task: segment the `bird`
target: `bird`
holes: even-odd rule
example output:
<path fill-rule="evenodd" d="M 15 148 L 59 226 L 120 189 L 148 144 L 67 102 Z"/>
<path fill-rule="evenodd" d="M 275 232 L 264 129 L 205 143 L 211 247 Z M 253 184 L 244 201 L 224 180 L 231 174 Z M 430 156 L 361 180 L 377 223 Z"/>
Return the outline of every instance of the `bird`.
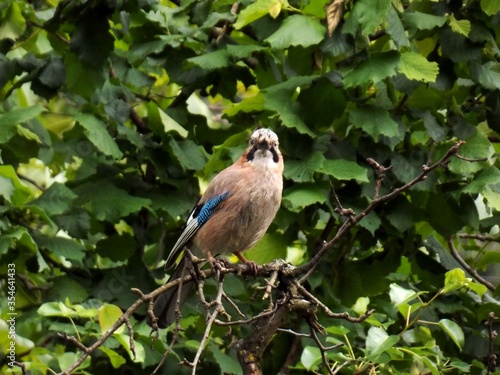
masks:
<path fill-rule="evenodd" d="M 248 142 L 248 146 L 239 159 L 214 177 L 187 220 L 184 229 L 170 252 L 165 264 L 166 270 L 173 266 L 185 248 L 189 249 L 194 256 L 204 258 L 214 265 L 216 255 L 233 253 L 241 261 L 251 267 L 256 267 L 255 263 L 246 260 L 242 253 L 251 248 L 265 235 L 281 204 L 284 162 L 279 147 L 278 137 L 274 131 L 266 128 L 254 130 Z M 176 288 L 172 288 L 161 294 L 154 301 L 153 310 L 158 328 L 166 328 L 176 320 L 182 306 L 195 282 L 191 280 L 183 283 Z M 167 282 L 185 277 L 187 256 L 184 254 Z M 148 314 L 147 323 L 153 327 L 153 321 Z"/>

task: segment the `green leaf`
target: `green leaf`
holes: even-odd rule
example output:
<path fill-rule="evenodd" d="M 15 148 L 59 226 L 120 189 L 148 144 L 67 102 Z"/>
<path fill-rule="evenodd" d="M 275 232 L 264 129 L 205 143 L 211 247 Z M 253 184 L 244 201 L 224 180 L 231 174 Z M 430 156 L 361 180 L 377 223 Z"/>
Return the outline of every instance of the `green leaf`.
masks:
<path fill-rule="evenodd" d="M 228 374 L 243 375 L 242 369 L 238 361 L 232 357 L 221 351 L 217 345 L 211 340 L 208 345 L 213 355 L 216 362 L 219 366 L 222 374 Z"/>
<path fill-rule="evenodd" d="M 318 347 L 314 346 L 306 346 L 302 352 L 301 358 L 301 362 L 303 366 L 304 366 L 306 370 L 310 371 L 320 364 L 322 360 L 321 353 Z"/>
<path fill-rule="evenodd" d="M 467 282 L 466 276 L 463 270 L 459 268 L 457 268 L 446 272 L 445 277 L 445 281 L 443 291 L 443 293 L 448 293 L 452 291 L 458 290 L 466 286 Z"/>
<path fill-rule="evenodd" d="M 145 359 L 145 350 L 143 344 L 139 341 L 134 341 L 135 347 L 135 356 L 130 349 L 130 338 L 128 335 L 121 333 L 115 333 L 113 336 L 126 350 L 132 360 L 136 363 L 144 363 Z"/>
<path fill-rule="evenodd" d="M 418 12 L 404 12 L 403 15 L 404 24 L 410 29 L 417 30 L 431 30 L 437 27 L 441 27 L 448 21 L 445 17 L 428 14 L 416 11 Z"/>
<path fill-rule="evenodd" d="M 304 208 L 311 205 L 318 203 L 325 203 L 327 200 L 326 193 L 320 186 L 311 184 L 301 184 L 285 190 L 283 194 L 283 204 L 291 210 L 295 212 L 299 212 Z"/>
<path fill-rule="evenodd" d="M 268 263 L 276 259 L 285 259 L 287 254 L 287 245 L 285 237 L 281 234 L 276 232 L 274 233 L 266 233 L 262 239 L 252 248 L 247 252 L 245 252 L 245 257 L 250 260 L 254 261 L 260 264 Z"/>
<path fill-rule="evenodd" d="M 118 188 L 108 182 L 102 182 L 100 183 L 90 183 L 77 188 L 75 191 L 79 196 L 77 201 L 95 215 L 98 220 L 106 220 L 112 222 L 116 222 L 121 218 L 138 211 L 145 207 L 149 207 L 152 202 L 148 199 L 129 195 L 126 191 Z"/>
<path fill-rule="evenodd" d="M 17 125 L 21 123 L 25 122 L 34 118 L 44 111 L 44 107 L 39 104 L 33 106 L 24 108 L 22 107 L 15 108 L 7 112 L 0 115 L 0 143 L 5 143 L 14 135 L 18 132 Z"/>
<path fill-rule="evenodd" d="M 155 134 L 163 137 L 165 133 L 174 132 L 179 134 L 182 138 L 186 138 L 189 132 L 181 126 L 178 122 L 168 115 L 161 109 L 160 109 L 156 103 L 150 101 L 147 106 L 149 125 Z"/>
<path fill-rule="evenodd" d="M 76 317 L 87 318 L 95 318 L 98 314 L 98 310 L 94 308 L 87 308 L 80 305 L 73 305 L 69 307 L 62 302 L 48 302 L 43 304 L 39 307 L 37 311 L 38 315 L 44 316 L 59 317 L 72 318 Z"/>
<path fill-rule="evenodd" d="M 398 125 L 391 117 L 388 111 L 379 107 L 362 107 L 360 108 L 354 108 L 349 111 L 349 117 L 354 126 L 361 129 L 370 135 L 376 141 L 380 135 L 384 135 L 390 138 L 399 136 Z"/>
<path fill-rule="evenodd" d="M 465 342 L 464 336 L 464 333 L 461 327 L 456 323 L 448 319 L 441 319 L 438 324 L 450 337 L 461 351 L 463 347 Z"/>
<path fill-rule="evenodd" d="M 236 30 L 238 30 L 262 17 L 268 14 L 270 9 L 275 2 L 275 0 L 257 0 L 249 5 L 245 8 L 239 13 L 237 20 L 233 25 Z"/>
<path fill-rule="evenodd" d="M 372 327 L 368 330 L 368 334 L 366 340 L 366 346 L 367 356 L 373 360 L 377 358 L 381 354 L 385 352 L 399 342 L 400 337 L 396 335 L 389 336 L 385 330 L 379 327 Z"/>
<path fill-rule="evenodd" d="M 57 256 L 61 256 L 71 260 L 80 261 L 84 258 L 85 254 L 84 248 L 82 244 L 72 239 L 61 237 L 49 237 L 41 235 L 37 235 L 33 237 L 40 248 L 45 248 Z"/>
<path fill-rule="evenodd" d="M 453 15 L 450 15 L 449 20 L 450 26 L 453 31 L 466 37 L 468 37 L 471 30 L 471 24 L 469 20 L 465 19 L 457 20 Z"/>
<path fill-rule="evenodd" d="M 295 129 L 300 133 L 314 137 L 315 135 L 307 125 L 303 121 L 299 114 L 299 109 L 297 103 L 291 99 L 289 91 L 285 89 L 281 90 L 273 90 L 265 94 L 265 106 L 267 110 L 275 111 L 278 115 L 284 126 Z"/>
<path fill-rule="evenodd" d="M 288 179 L 298 182 L 313 182 L 313 172 L 320 171 L 323 165 L 325 158 L 321 152 L 315 151 L 302 160 L 292 160 L 288 161 L 285 165 L 284 176 Z"/>
<path fill-rule="evenodd" d="M 77 196 L 68 188 L 63 184 L 56 182 L 43 192 L 43 194 L 33 201 L 30 202 L 31 205 L 35 205 L 45 211 L 49 216 L 62 214 L 64 212 L 70 207 L 71 203 Z"/>
<path fill-rule="evenodd" d="M 0 40 L 6 39 L 10 39 L 15 42 L 24 32 L 26 28 L 26 21 L 19 6 L 17 2 L 12 1 L 7 9 L 5 14 L 2 18 L 2 22 L 0 24 Z M 1 9 L 2 13 L 5 10 Z M 8 4 L 6 2 L 4 6 Z"/>
<path fill-rule="evenodd" d="M 21 207 L 28 201 L 31 196 L 31 190 L 20 181 L 13 167 L 9 165 L 0 166 L 0 195 L 4 197 L 7 201 L 12 203 L 15 207 Z"/>
<path fill-rule="evenodd" d="M 362 35 L 367 36 L 374 33 L 384 21 L 391 6 L 391 0 L 380 0 L 376 1 L 368 0 L 359 0 L 354 3 L 354 8 L 352 11 L 343 28 L 343 32 L 354 35 L 361 31 Z"/>
<path fill-rule="evenodd" d="M 500 0 L 481 0 L 480 5 L 481 3 L 481 8 L 485 14 L 486 13 L 488 16 L 492 16 L 496 14 L 500 11 Z"/>
<path fill-rule="evenodd" d="M 101 334 L 103 334 L 110 328 L 114 325 L 123 314 L 122 310 L 118 306 L 111 304 L 105 304 L 99 308 L 98 315 L 98 319 L 99 325 L 101 329 Z M 123 324 L 114 332 L 119 334 L 123 332 L 125 328 Z"/>
<path fill-rule="evenodd" d="M 496 90 L 500 89 L 500 63 L 489 61 L 483 65 L 482 65 L 474 61 L 470 63 L 471 75 L 474 81 L 480 84 L 485 88 L 491 90 Z"/>
<path fill-rule="evenodd" d="M 476 175 L 472 181 L 467 184 L 463 190 L 464 193 L 482 193 L 488 185 L 500 184 L 500 170 L 497 168 L 492 166 L 482 170 Z"/>
<path fill-rule="evenodd" d="M 410 46 L 410 42 L 405 29 L 398 13 L 394 7 L 390 7 L 386 17 L 387 27 L 387 31 L 391 36 L 394 41 L 398 47 L 406 47 Z"/>
<path fill-rule="evenodd" d="M 322 167 L 318 170 L 321 172 L 332 176 L 338 180 L 355 180 L 359 182 L 369 182 L 367 172 L 367 170 L 356 163 L 351 161 L 340 159 L 334 160 L 326 159 L 323 163 Z"/>
<path fill-rule="evenodd" d="M 301 46 L 306 47 L 319 44 L 323 39 L 325 35 L 325 28 L 318 20 L 312 17 L 304 15 L 294 15 L 287 17 L 278 30 L 266 39 L 273 49 L 285 49 L 291 46 Z"/>
<path fill-rule="evenodd" d="M 397 284 L 393 283 L 390 286 L 390 290 L 389 295 L 392 303 L 397 307 L 402 304 L 408 303 L 418 297 L 418 293 L 412 290 L 403 288 Z"/>
<path fill-rule="evenodd" d="M 400 61 L 400 54 L 394 51 L 389 51 L 391 52 L 377 53 L 372 54 L 369 59 L 361 64 L 360 66 L 346 74 L 343 80 L 344 87 L 354 87 L 360 85 L 371 83 L 375 84 L 388 77 L 394 76 Z"/>
<path fill-rule="evenodd" d="M 204 70 L 209 71 L 223 68 L 229 66 L 229 53 L 225 50 L 217 50 L 217 51 L 206 53 L 205 54 L 190 58 L 186 60 L 186 68 L 191 68 L 194 66 L 200 67 Z"/>
<path fill-rule="evenodd" d="M 124 261 L 131 257 L 137 249 L 137 245 L 135 239 L 131 235 L 127 233 L 123 233 L 122 235 L 114 234 L 106 238 L 99 240 L 96 245 L 96 250 L 99 255 L 103 257 L 106 257 L 114 261 Z"/>
<path fill-rule="evenodd" d="M 7 250 L 15 248 L 24 251 L 28 250 L 34 254 L 38 251 L 37 245 L 26 228 L 21 226 L 12 226 L 3 232 L 2 230 L 2 235 L 0 237 L 0 256 L 5 254 L 9 251 Z"/>
<path fill-rule="evenodd" d="M 120 368 L 120 367 L 126 363 L 126 359 L 113 350 L 107 348 L 103 346 L 99 346 L 99 350 L 106 354 L 110 360 L 112 366 L 116 369 Z"/>
<path fill-rule="evenodd" d="M 424 82 L 435 82 L 436 79 L 439 72 L 439 68 L 437 62 L 430 62 L 424 57 L 418 53 L 412 52 L 405 52 L 401 54 L 401 58 L 399 68 L 400 72 L 405 75 L 408 79 L 412 80 L 416 80 Z"/>
<path fill-rule="evenodd" d="M 232 104 L 224 110 L 225 114 L 230 117 L 234 116 L 240 112 L 245 112 L 245 113 L 261 111 L 265 108 L 265 96 L 260 91 L 257 95 L 244 98 L 241 102 Z"/>
<path fill-rule="evenodd" d="M 118 146 L 107 130 L 106 124 L 93 115 L 85 113 L 79 113 L 75 116 L 75 120 L 84 128 L 84 132 L 91 143 L 100 151 L 104 154 L 111 156 L 115 159 L 120 159 L 123 155 Z"/>
<path fill-rule="evenodd" d="M 204 154 L 202 152 L 200 147 L 191 140 L 177 141 L 174 139 L 170 139 L 169 145 L 171 149 L 174 156 L 182 166 L 183 170 L 187 171 L 190 170 L 198 171 L 203 170 L 206 163 L 206 159 Z"/>

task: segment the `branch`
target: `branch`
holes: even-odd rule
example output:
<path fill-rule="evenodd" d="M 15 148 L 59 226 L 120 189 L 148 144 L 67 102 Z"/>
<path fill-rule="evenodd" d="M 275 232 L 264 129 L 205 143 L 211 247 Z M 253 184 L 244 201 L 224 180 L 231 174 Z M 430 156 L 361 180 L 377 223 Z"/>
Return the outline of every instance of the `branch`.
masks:
<path fill-rule="evenodd" d="M 489 353 L 486 359 L 487 369 L 486 375 L 488 375 L 492 372 L 494 372 L 497 366 L 497 356 L 494 349 L 494 342 L 497 336 L 497 332 L 493 327 L 493 323 L 499 318 L 495 316 L 494 312 L 490 312 L 489 314 L 488 321 L 484 323 L 488 329 L 489 349 Z"/>
<path fill-rule="evenodd" d="M 332 240 L 323 244 L 321 248 L 309 262 L 295 269 L 289 274 L 286 276 L 295 276 L 306 273 L 317 265 L 328 250 L 332 247 L 353 227 L 366 216 L 377 207 L 393 199 L 400 194 L 408 190 L 416 184 L 426 179 L 428 174 L 439 167 L 445 167 L 450 158 L 457 155 L 460 148 L 465 142 L 463 141 L 459 141 L 453 145 L 437 162 L 431 165 L 424 165 L 422 168 L 422 172 L 412 180 L 404 185 L 395 189 L 389 193 L 380 197 L 375 197 L 369 206 L 364 209 L 360 214 L 353 216 L 349 216 L 349 220 L 345 221 Z"/>
<path fill-rule="evenodd" d="M 453 243 L 453 239 L 450 237 L 448 240 L 448 245 L 450 249 L 450 251 L 452 255 L 468 273 L 469 273 L 479 282 L 484 285 L 493 292 L 496 288 L 488 281 L 478 274 L 476 270 L 469 266 L 458 253 L 454 244 Z"/>

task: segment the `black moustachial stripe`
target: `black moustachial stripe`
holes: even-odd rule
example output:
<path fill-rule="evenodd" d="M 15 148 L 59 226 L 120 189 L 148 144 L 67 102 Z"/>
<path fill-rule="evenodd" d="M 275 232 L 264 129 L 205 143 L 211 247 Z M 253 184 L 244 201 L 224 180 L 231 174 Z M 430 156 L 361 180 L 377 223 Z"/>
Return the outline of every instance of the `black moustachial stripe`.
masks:
<path fill-rule="evenodd" d="M 251 148 L 247 154 L 247 156 L 246 156 L 248 161 L 252 161 L 254 159 L 255 153 L 257 149 L 255 146 Z"/>
<path fill-rule="evenodd" d="M 279 157 L 278 153 L 274 147 L 273 146 L 270 150 L 273 156 L 273 161 L 276 163 L 280 162 L 279 161 Z"/>

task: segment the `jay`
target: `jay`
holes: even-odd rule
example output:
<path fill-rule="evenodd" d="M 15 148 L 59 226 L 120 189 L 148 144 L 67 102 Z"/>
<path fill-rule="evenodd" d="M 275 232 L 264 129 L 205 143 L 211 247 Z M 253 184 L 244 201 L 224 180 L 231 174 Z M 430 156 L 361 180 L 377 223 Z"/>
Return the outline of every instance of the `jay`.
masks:
<path fill-rule="evenodd" d="M 284 166 L 277 135 L 269 129 L 258 129 L 251 135 L 248 146 L 240 158 L 233 164 L 219 173 L 211 182 L 202 197 L 189 216 L 184 229 L 167 258 L 165 269 L 171 268 L 185 247 L 189 248 L 194 256 L 206 258 L 213 265 L 215 255 L 234 253 L 244 264 L 252 264 L 243 257 L 242 252 L 252 247 L 263 237 L 280 207 L 283 185 L 282 175 Z M 176 320 L 176 313 L 183 305 L 195 281 L 187 281 L 180 285 L 181 290 L 173 288 L 158 296 L 154 302 L 153 311 L 158 319 L 157 323 L 160 328 L 166 328 Z M 183 257 L 170 277 L 169 282 L 185 276 L 186 256 Z M 153 324 L 148 317 L 148 325 Z"/>

